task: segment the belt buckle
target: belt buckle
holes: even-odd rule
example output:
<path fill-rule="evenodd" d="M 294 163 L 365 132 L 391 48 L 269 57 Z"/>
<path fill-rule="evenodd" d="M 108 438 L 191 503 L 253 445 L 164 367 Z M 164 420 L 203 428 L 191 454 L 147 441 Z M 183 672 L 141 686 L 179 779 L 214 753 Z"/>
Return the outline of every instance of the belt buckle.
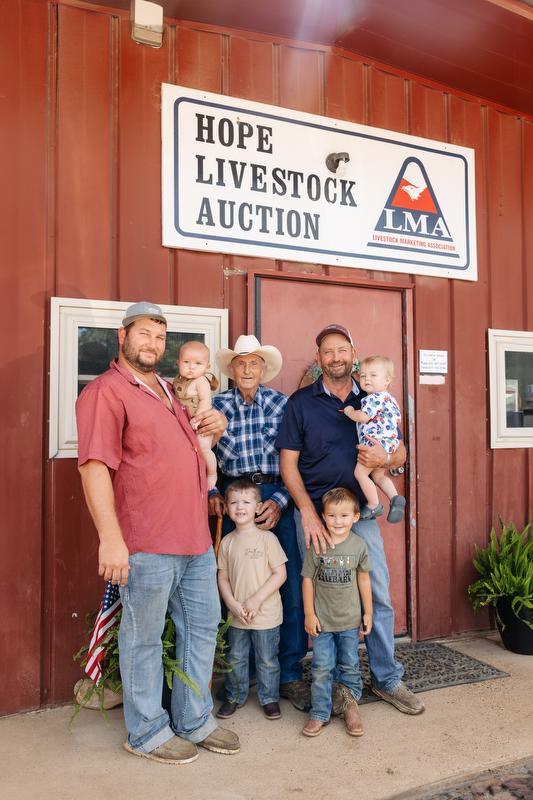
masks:
<path fill-rule="evenodd" d="M 262 473 L 260 472 L 255 472 L 250 475 L 250 480 L 255 484 L 262 484 Z"/>

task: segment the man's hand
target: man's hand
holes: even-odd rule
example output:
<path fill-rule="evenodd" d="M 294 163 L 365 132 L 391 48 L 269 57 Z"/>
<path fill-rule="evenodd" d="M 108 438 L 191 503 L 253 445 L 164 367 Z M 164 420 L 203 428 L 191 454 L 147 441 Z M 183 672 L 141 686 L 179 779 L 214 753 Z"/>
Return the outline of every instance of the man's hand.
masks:
<path fill-rule="evenodd" d="M 282 512 L 278 504 L 273 499 L 268 499 L 262 504 L 261 513 L 255 518 L 255 522 L 258 527 L 263 530 L 270 530 L 274 528 L 279 521 Z"/>
<path fill-rule="evenodd" d="M 108 581 L 115 585 L 118 584 L 123 587 L 127 584 L 129 568 L 129 552 L 124 542 L 123 542 L 100 544 L 98 556 L 99 558 L 99 565 L 98 574 Z"/>
<path fill-rule="evenodd" d="M 356 446 L 359 452 L 358 460 L 365 468 L 373 469 L 383 467 L 399 467 L 405 463 L 407 455 L 404 443 L 400 440 L 398 448 L 396 452 L 390 455 L 389 462 L 387 465 L 387 458 L 388 454 L 377 440 L 370 437 L 368 437 L 373 444 L 369 446 L 360 444 Z"/>
<path fill-rule="evenodd" d="M 227 425 L 227 420 L 224 414 L 212 408 L 196 414 L 194 418 L 196 425 L 196 431 L 199 435 L 208 436 L 213 436 L 215 443 L 220 438 L 226 429 Z"/>
<path fill-rule="evenodd" d="M 305 631 L 312 637 L 317 637 L 321 629 L 320 623 L 318 617 L 314 614 L 305 615 Z"/>
<path fill-rule="evenodd" d="M 333 541 L 328 531 L 322 524 L 318 515 L 314 507 L 307 507 L 300 509 L 302 526 L 303 527 L 306 547 L 308 550 L 312 542 L 315 553 L 319 554 L 320 552 L 325 553 L 328 544 L 333 548 L 334 546 Z"/>
<path fill-rule="evenodd" d="M 208 515 L 213 516 L 222 517 L 225 511 L 225 503 L 223 497 L 219 494 L 214 494 L 208 498 Z"/>
<path fill-rule="evenodd" d="M 359 451 L 358 462 L 367 468 L 372 469 L 386 466 L 387 453 L 379 442 L 378 440 L 368 437 L 372 444 L 372 445 L 357 444 L 357 450 Z"/>

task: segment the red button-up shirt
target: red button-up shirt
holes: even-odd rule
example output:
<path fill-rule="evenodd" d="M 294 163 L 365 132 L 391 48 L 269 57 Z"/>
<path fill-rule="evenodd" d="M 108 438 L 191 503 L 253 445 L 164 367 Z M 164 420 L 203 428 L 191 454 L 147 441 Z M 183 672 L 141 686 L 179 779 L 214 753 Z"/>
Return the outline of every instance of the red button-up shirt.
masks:
<path fill-rule="evenodd" d="M 138 552 L 186 555 L 202 554 L 210 548 L 211 540 L 207 517 L 206 482 L 206 467 L 185 411 L 173 396 L 173 413 L 150 389 L 138 382 L 131 373 L 114 362 L 109 370 L 86 386 L 76 403 L 79 449 L 78 465 L 82 465 L 89 460 L 97 460 L 106 464 L 111 471 L 117 514 L 125 542 L 131 554 Z"/>

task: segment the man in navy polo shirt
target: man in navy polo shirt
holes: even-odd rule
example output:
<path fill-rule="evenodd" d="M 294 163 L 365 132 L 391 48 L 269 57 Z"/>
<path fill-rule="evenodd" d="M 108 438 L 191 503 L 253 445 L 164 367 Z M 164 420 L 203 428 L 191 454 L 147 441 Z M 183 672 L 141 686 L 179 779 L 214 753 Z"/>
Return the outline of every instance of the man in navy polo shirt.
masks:
<path fill-rule="evenodd" d="M 288 400 L 276 443 L 279 449 L 282 478 L 296 505 L 295 518 L 302 549 L 313 545 L 316 552 L 325 552 L 326 543 L 332 544 L 321 520 L 321 498 L 327 490 L 340 486 L 354 491 L 364 505 L 365 498 L 354 476 L 354 467 L 358 458 L 366 467 L 390 466 L 396 467 L 405 463 L 406 455 L 403 443 L 395 454 L 388 455 L 378 442 L 372 447 L 357 444 L 356 426 L 341 411 L 348 404 L 359 410 L 364 394 L 352 376 L 353 364 L 356 356 L 350 332 L 342 325 L 330 324 L 318 334 L 316 361 L 322 369 L 322 377 L 314 383 L 294 393 Z M 373 692 L 406 714 L 418 714 L 424 712 L 424 705 L 402 682 L 404 668 L 394 657 L 394 616 L 389 593 L 389 575 L 381 536 L 376 520 L 358 521 L 354 531 L 366 541 L 372 566 L 373 628 L 366 640 Z"/>

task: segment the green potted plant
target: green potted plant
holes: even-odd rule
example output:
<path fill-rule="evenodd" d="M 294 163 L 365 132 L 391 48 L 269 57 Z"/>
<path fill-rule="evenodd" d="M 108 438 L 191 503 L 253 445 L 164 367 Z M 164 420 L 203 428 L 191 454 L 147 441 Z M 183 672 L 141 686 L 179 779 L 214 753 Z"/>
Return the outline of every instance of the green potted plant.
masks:
<path fill-rule="evenodd" d="M 520 532 L 513 523 L 506 525 L 500 517 L 500 531 L 499 536 L 493 527 L 491 532 L 489 542 L 485 548 L 476 547 L 473 563 L 480 577 L 468 587 L 468 594 L 474 610 L 484 606 L 494 607 L 497 625 L 505 647 L 514 652 L 533 656 L 533 532 L 531 522 Z"/>

